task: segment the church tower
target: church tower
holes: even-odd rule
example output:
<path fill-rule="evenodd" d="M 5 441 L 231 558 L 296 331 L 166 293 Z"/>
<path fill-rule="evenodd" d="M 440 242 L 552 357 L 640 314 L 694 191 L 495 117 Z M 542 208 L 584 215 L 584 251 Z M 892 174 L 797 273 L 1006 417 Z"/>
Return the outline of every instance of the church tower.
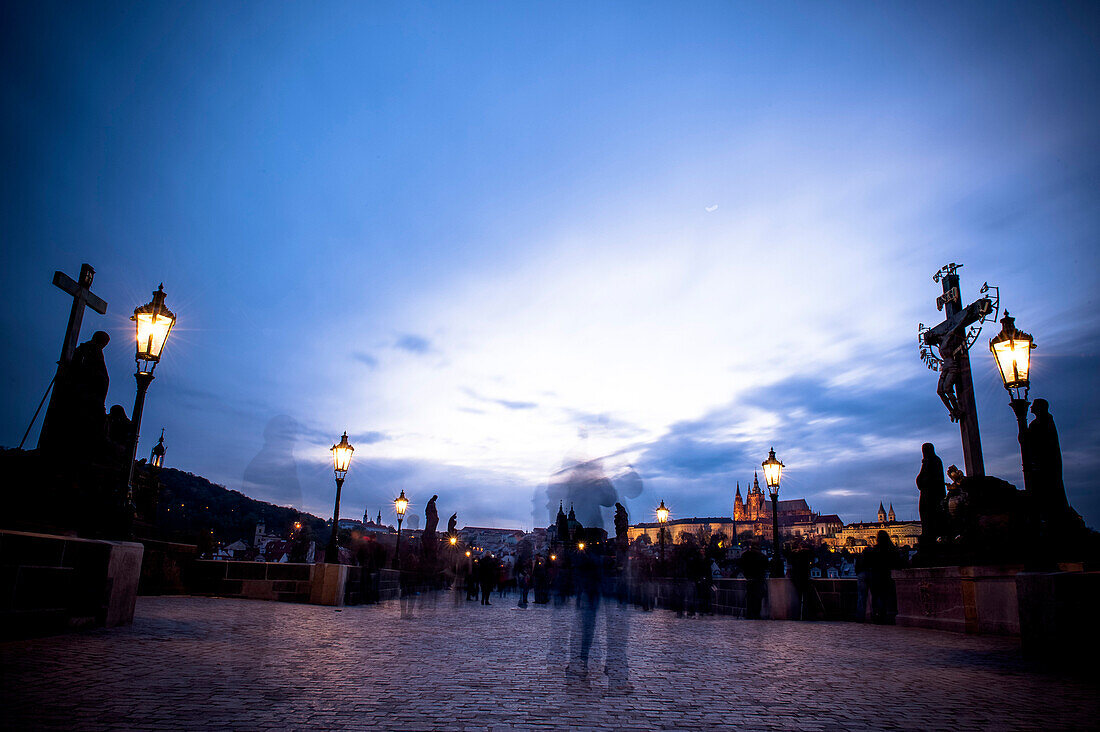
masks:
<path fill-rule="evenodd" d="M 896 515 L 891 503 L 889 508 L 888 515 L 888 521 L 891 523 L 896 522 Z"/>
<path fill-rule="evenodd" d="M 749 492 L 748 504 L 746 508 L 747 520 L 752 521 L 757 521 L 763 517 L 766 518 L 766 509 L 763 494 L 758 481 L 758 473 L 754 472 L 753 485 Z"/>
<path fill-rule="evenodd" d="M 877 521 L 880 523 L 886 523 L 887 519 L 886 511 L 881 501 L 878 509 L 877 516 Z"/>
<path fill-rule="evenodd" d="M 741 522 L 745 521 L 745 508 L 739 487 L 739 482 L 738 480 L 734 502 L 734 513 L 733 518 L 735 522 Z"/>

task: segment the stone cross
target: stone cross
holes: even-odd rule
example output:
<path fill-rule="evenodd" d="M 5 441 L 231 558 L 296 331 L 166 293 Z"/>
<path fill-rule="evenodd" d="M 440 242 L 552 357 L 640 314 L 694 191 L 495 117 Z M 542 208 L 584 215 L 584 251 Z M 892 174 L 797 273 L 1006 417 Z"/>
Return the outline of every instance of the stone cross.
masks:
<path fill-rule="evenodd" d="M 948 409 L 953 421 L 959 421 L 966 474 L 972 477 L 984 476 L 984 467 L 968 350 L 967 327 L 981 320 L 993 309 L 990 298 L 982 298 L 962 308 L 959 290 L 958 265 L 951 263 L 937 272 L 936 279 L 942 282 L 943 294 L 937 298 L 937 308 L 944 311 L 946 320 L 923 332 L 923 343 L 930 347 L 938 347 L 942 358 L 940 383 L 937 390 Z"/>
<path fill-rule="evenodd" d="M 83 263 L 79 277 L 79 281 L 75 281 L 61 271 L 54 271 L 53 284 L 74 297 L 59 363 L 66 364 L 71 361 L 78 342 L 85 305 L 102 315 L 106 313 L 107 303 L 90 291 L 95 270 L 89 264 Z"/>
<path fill-rule="evenodd" d="M 106 313 L 107 303 L 90 291 L 95 271 L 90 264 L 82 263 L 79 280 L 75 281 L 61 271 L 54 271 L 53 284 L 73 297 L 73 301 L 55 377 L 47 391 L 50 401 L 39 437 L 38 449 L 48 450 L 56 447 L 65 430 L 57 425 L 67 422 L 68 418 L 64 413 L 66 408 L 58 403 L 65 401 L 66 396 L 59 396 L 59 391 L 65 392 L 65 373 L 72 360 L 78 344 L 85 306 L 102 315 Z M 31 423 L 32 427 L 41 408 L 41 403 Z"/>

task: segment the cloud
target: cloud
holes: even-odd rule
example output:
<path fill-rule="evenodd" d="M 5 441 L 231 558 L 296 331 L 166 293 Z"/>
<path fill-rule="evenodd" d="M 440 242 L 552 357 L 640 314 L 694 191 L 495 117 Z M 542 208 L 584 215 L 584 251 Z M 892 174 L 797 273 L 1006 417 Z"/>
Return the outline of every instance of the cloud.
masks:
<path fill-rule="evenodd" d="M 479 402 L 495 404 L 511 410 L 523 410 L 534 409 L 540 406 L 536 402 L 487 397 L 468 387 L 463 387 L 462 392 Z M 467 408 L 462 411 L 470 411 L 474 413 L 484 413 L 477 410 L 471 410 Z"/>
<path fill-rule="evenodd" d="M 433 350 L 430 340 L 422 336 L 414 334 L 403 334 L 394 342 L 394 347 L 418 355 L 425 355 L 429 353 Z"/>
<path fill-rule="evenodd" d="M 366 352 L 357 351 L 352 353 L 351 355 L 353 359 L 373 370 L 378 367 L 379 363 L 376 357 Z"/>

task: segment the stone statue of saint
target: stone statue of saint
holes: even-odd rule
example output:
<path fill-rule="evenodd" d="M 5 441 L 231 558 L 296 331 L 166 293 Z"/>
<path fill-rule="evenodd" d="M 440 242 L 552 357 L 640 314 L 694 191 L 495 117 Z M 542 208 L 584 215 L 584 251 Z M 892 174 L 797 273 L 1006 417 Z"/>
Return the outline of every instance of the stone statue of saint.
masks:
<path fill-rule="evenodd" d="M 1062 476 L 1062 460 L 1058 434 L 1053 418 L 1050 414 L 1048 401 L 1040 398 L 1035 400 L 1031 409 L 1036 418 L 1028 425 L 1026 438 L 1029 457 L 1029 467 L 1034 476 L 1035 498 L 1037 504 L 1035 508 L 1043 518 L 1064 515 L 1069 509 Z"/>
<path fill-rule="evenodd" d="M 457 513 L 454 513 L 450 518 L 448 522 L 447 532 L 450 537 L 456 535 Z"/>
<path fill-rule="evenodd" d="M 436 528 L 438 524 L 438 514 L 436 506 L 437 495 L 433 495 L 426 505 L 425 512 L 425 527 L 421 536 L 421 549 L 422 553 L 427 563 L 433 561 L 436 554 L 437 545 L 436 534 Z"/>
<path fill-rule="evenodd" d="M 625 508 L 621 503 L 616 502 L 615 507 L 614 526 L 615 524 L 616 538 L 622 541 L 627 536 L 628 524 L 628 516 Z"/>
<path fill-rule="evenodd" d="M 72 358 L 59 372 L 54 394 L 43 425 L 43 437 L 40 442 L 48 451 L 68 449 L 72 455 L 81 459 L 91 459 L 101 447 L 105 438 L 105 402 L 109 385 L 109 377 L 102 352 L 111 339 L 105 331 L 96 331 L 90 339 L 76 348 Z"/>
<path fill-rule="evenodd" d="M 922 460 L 920 472 L 916 478 L 916 484 L 920 494 L 918 506 L 921 520 L 921 546 L 929 549 L 943 533 L 943 503 L 946 495 L 943 463 L 935 453 L 933 444 L 925 442 L 922 446 Z"/>

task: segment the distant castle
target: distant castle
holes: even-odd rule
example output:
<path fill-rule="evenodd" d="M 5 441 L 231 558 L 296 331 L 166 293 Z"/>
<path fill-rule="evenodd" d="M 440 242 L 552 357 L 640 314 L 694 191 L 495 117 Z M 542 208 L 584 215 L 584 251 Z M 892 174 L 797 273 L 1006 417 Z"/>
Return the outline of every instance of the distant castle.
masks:
<path fill-rule="evenodd" d="M 738 482 L 735 490 L 733 518 L 725 517 L 683 518 L 670 520 L 666 525 L 673 542 L 677 542 L 682 534 L 696 534 L 701 531 L 725 534 L 730 540 L 749 541 L 761 539 L 772 540 L 773 528 L 773 518 L 769 501 L 759 485 L 758 473 L 754 473 L 752 487 L 748 490 L 747 499 L 743 499 Z M 793 537 L 819 542 L 833 535 L 843 527 L 843 523 L 837 514 L 820 515 L 812 511 L 804 499 L 789 499 L 776 502 L 780 536 L 784 539 Z M 658 541 L 658 523 L 641 523 L 630 527 L 628 534 L 631 541 L 644 534 L 653 542 Z"/>
<path fill-rule="evenodd" d="M 847 549 L 859 553 L 867 547 L 875 544 L 879 530 L 885 530 L 896 546 L 916 546 L 921 532 L 921 524 L 919 520 L 898 521 L 892 503 L 886 510 L 880 500 L 875 522 L 861 522 L 849 524 L 837 532 L 827 543 L 835 549 Z"/>

